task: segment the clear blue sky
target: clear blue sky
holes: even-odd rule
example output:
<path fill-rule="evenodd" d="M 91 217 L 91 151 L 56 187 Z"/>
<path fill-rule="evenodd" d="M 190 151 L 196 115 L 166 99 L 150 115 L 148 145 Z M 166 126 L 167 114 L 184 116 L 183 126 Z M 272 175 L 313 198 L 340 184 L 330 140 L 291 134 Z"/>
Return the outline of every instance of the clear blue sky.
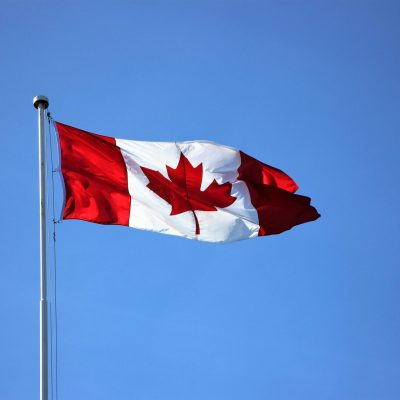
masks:
<path fill-rule="evenodd" d="M 54 117 L 65 123 L 106 135 L 139 140 L 180 140 L 205 139 L 233 146 L 289 173 L 300 186 L 299 194 L 310 195 L 323 218 L 277 236 L 224 245 L 212 245 L 121 227 L 107 227 L 76 221 L 63 222 L 58 228 L 59 399 L 212 400 L 396 400 L 400 398 L 399 184 L 400 74 L 400 6 L 398 1 L 98 1 L 64 2 L 3 0 L 0 15 L 1 59 L 1 204 L 2 214 L 0 284 L 0 398 L 6 400 L 38 399 L 39 388 L 39 306 L 37 136 L 37 117 L 31 102 L 36 94 L 48 95 Z M 55 200 L 61 206 L 59 189 Z"/>

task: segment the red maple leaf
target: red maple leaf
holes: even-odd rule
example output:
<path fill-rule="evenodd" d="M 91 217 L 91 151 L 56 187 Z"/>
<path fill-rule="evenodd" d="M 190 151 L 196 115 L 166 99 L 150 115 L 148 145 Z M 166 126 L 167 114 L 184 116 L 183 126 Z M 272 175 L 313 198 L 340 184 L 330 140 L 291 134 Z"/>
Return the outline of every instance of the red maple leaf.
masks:
<path fill-rule="evenodd" d="M 201 162 L 197 167 L 194 168 L 182 152 L 176 169 L 166 166 L 168 175 L 170 180 L 166 178 L 158 171 L 143 167 L 141 169 L 149 181 L 147 187 L 171 205 L 172 209 L 170 215 L 175 215 L 189 211 L 193 213 L 196 224 L 196 235 L 200 234 L 200 226 L 195 211 L 216 211 L 218 206 L 220 208 L 228 207 L 237 199 L 230 194 L 231 192 L 232 184 L 228 182 L 220 184 L 214 179 L 208 187 L 202 192 L 201 186 L 203 175 L 203 166 Z"/>

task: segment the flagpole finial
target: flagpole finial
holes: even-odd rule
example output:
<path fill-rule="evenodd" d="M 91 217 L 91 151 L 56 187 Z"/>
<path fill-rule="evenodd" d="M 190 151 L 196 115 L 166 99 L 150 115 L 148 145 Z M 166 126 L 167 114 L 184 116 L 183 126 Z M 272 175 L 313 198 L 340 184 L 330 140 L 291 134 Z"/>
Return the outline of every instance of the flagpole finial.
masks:
<path fill-rule="evenodd" d="M 47 97 L 42 95 L 41 95 L 34 97 L 33 102 L 33 104 L 34 106 L 37 110 L 40 104 L 43 104 L 45 110 L 46 109 L 47 109 L 49 105 L 49 101 Z"/>

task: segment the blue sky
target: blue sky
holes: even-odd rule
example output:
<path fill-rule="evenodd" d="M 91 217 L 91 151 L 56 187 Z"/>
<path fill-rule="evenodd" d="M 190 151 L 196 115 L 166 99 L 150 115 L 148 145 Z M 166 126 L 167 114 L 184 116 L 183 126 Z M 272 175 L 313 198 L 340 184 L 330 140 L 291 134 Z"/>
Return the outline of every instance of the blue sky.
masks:
<path fill-rule="evenodd" d="M 120 227 L 108 227 L 68 220 L 58 226 L 58 399 L 217 400 L 300 400 L 394 400 L 400 398 L 399 240 L 398 173 L 400 86 L 399 3 L 395 1 L 58 1 L 3 1 L 0 17 L 1 54 L 0 83 L 3 97 L 1 115 L 1 201 L 3 229 L 1 235 L 0 300 L 0 398 L 13 400 L 39 398 L 39 308 L 37 118 L 31 99 L 40 93 L 49 96 L 54 119 L 94 132 L 127 139 L 171 141 L 205 139 L 233 146 L 290 174 L 300 186 L 299 193 L 310 196 L 323 218 L 277 236 L 218 246 Z M 56 181 L 56 206 L 61 206 L 60 186 Z"/>

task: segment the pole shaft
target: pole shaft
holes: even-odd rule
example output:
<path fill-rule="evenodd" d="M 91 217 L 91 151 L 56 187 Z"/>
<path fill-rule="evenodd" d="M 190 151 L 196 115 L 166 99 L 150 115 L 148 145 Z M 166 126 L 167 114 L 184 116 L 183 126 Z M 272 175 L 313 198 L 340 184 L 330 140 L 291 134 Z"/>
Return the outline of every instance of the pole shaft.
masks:
<path fill-rule="evenodd" d="M 47 304 L 46 255 L 46 176 L 45 153 L 45 110 L 48 106 L 44 103 L 38 103 L 38 123 L 39 145 L 39 185 L 40 207 L 40 400 L 48 400 L 48 327 Z"/>

